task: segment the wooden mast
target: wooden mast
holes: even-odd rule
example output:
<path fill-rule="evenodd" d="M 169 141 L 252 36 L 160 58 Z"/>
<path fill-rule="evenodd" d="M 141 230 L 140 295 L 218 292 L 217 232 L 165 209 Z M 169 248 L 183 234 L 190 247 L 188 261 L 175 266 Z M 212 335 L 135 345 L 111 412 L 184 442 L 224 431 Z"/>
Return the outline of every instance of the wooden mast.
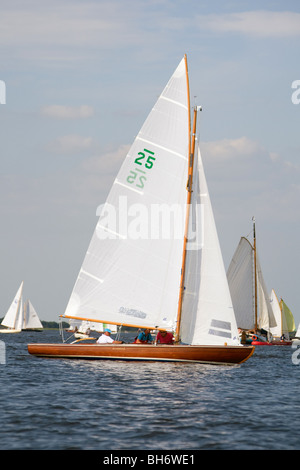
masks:
<path fill-rule="evenodd" d="M 176 329 L 174 337 L 175 337 L 175 342 L 179 342 L 180 338 L 180 327 L 182 307 L 184 287 L 185 276 L 186 258 L 186 248 L 188 237 L 189 216 L 191 200 L 193 181 L 194 155 L 195 147 L 196 131 L 197 111 L 197 107 L 194 108 L 193 128 L 192 137 L 191 134 L 190 103 L 189 85 L 187 63 L 187 59 L 185 54 L 186 71 L 187 77 L 188 108 L 189 106 L 189 166 L 188 170 L 187 193 L 187 205 L 185 226 L 185 230 L 183 244 L 183 251 L 181 273 L 179 296 L 177 316 Z"/>
<path fill-rule="evenodd" d="M 257 312 L 257 271 L 256 242 L 255 220 L 255 217 L 252 217 L 253 223 L 253 240 L 254 260 L 254 295 L 255 317 L 255 330 L 256 332 L 258 327 L 257 320 L 258 317 Z"/>

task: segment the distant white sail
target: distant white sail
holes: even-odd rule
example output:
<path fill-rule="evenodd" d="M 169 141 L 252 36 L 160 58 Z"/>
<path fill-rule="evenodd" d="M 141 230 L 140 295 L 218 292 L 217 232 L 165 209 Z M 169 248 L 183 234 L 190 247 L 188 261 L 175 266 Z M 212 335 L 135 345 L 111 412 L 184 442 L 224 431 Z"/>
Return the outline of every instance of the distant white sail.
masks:
<path fill-rule="evenodd" d="M 21 305 L 22 301 L 23 281 L 22 282 L 9 308 L 1 324 L 9 328 L 14 329 L 21 329 L 22 319 L 22 309 Z"/>
<path fill-rule="evenodd" d="M 257 288 L 257 302 L 258 306 L 257 323 L 258 328 L 270 331 L 270 328 L 276 325 L 276 321 L 272 310 L 269 297 L 263 276 L 258 255 L 256 252 L 256 275 L 254 270 L 254 250 L 251 244 L 246 238 L 242 237 L 234 254 L 228 269 L 227 274 L 228 281 L 232 300 L 236 318 L 237 326 L 242 329 L 249 330 L 255 328 L 255 292 L 254 288 L 256 276 Z"/>
<path fill-rule="evenodd" d="M 270 296 L 270 301 L 273 312 L 276 322 L 276 326 L 272 327 L 270 331 L 274 337 L 278 337 L 280 338 L 284 333 L 286 341 L 287 340 L 289 340 L 289 333 L 286 320 L 284 315 L 282 314 L 282 310 L 274 289 L 272 289 Z"/>
<path fill-rule="evenodd" d="M 234 254 L 227 272 L 227 276 L 237 324 L 239 328 L 246 329 L 253 329 L 255 325 L 254 300 L 254 285 L 253 274 L 254 270 L 253 261 L 253 249 L 251 244 L 246 238 L 242 237 Z"/>
<path fill-rule="evenodd" d="M 43 327 L 42 323 L 40 321 L 36 311 L 35 310 L 33 306 L 29 300 L 25 301 L 23 319 L 22 329 L 42 329 Z"/>
<path fill-rule="evenodd" d="M 269 332 L 271 328 L 276 326 L 276 322 L 273 311 L 271 306 L 270 299 L 266 286 L 263 276 L 258 255 L 257 256 L 257 275 L 258 297 L 258 328 L 264 329 Z"/>

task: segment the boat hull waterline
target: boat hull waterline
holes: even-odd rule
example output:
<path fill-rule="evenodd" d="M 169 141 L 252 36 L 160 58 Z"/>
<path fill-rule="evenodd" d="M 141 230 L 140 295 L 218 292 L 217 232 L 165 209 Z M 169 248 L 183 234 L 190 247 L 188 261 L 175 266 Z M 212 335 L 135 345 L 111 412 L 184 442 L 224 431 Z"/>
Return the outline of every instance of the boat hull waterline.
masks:
<path fill-rule="evenodd" d="M 260 341 L 252 341 L 252 345 L 257 346 L 288 346 L 292 345 L 292 341 L 274 341 L 270 342 Z"/>
<path fill-rule="evenodd" d="M 23 330 L 19 329 L 12 329 L 8 328 L 6 329 L 1 329 L 0 331 L 1 335 L 2 333 L 5 334 L 15 333 L 19 333 Z"/>
<path fill-rule="evenodd" d="M 35 356 L 57 358 L 88 359 L 132 360 L 149 361 L 186 362 L 194 362 L 216 364 L 240 364 L 248 360 L 255 350 L 254 346 L 205 346 L 183 345 L 167 345 L 113 344 L 57 344 L 38 343 L 34 344 L 28 344 L 28 352 Z"/>

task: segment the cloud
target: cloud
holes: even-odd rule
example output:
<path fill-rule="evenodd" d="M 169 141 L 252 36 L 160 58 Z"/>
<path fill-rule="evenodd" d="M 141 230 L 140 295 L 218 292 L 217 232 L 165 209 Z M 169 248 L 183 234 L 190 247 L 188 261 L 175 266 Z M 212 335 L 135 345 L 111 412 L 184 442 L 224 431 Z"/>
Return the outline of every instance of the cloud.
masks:
<path fill-rule="evenodd" d="M 206 15 L 199 15 L 197 18 L 197 22 L 200 28 L 219 33 L 242 33 L 240 34 L 262 37 L 283 37 L 300 36 L 300 13 L 288 11 L 278 12 L 260 10 L 262 11 L 250 11 L 220 15 L 216 14 Z"/>
<path fill-rule="evenodd" d="M 78 118 L 82 119 L 90 117 L 94 115 L 94 110 L 92 106 L 83 105 L 76 107 L 72 106 L 54 105 L 46 106 L 41 109 L 42 115 L 54 118 L 63 119 L 78 119 Z"/>
<path fill-rule="evenodd" d="M 101 52 L 107 52 L 120 47 L 136 46 L 137 42 L 145 41 L 146 34 L 137 19 L 140 9 L 135 0 L 128 0 L 125 8 L 122 1 L 91 1 L 87 2 L 77 1 L 70 2 L 54 0 L 48 4 L 34 0 L 24 6 L 22 2 L 18 2 L 18 6 L 13 6 L 8 2 L 1 6 L 1 17 L 0 40 L 2 51 L 11 57 L 19 57 L 23 59 L 53 63 L 58 62 L 66 66 L 74 61 L 91 59 L 97 57 L 97 62 L 101 60 Z"/>
<path fill-rule="evenodd" d="M 84 150 L 91 149 L 95 143 L 91 137 L 86 137 L 74 134 L 70 135 L 66 135 L 58 138 L 53 142 L 49 146 L 51 150 L 57 153 L 64 153 L 64 154 L 80 152 Z"/>
<path fill-rule="evenodd" d="M 262 146 L 257 142 L 251 140 L 245 136 L 235 139 L 225 139 L 218 141 L 202 143 L 205 152 L 209 154 L 212 158 L 224 161 L 227 160 L 232 160 L 238 158 L 244 158 L 248 156 L 262 151 Z"/>
<path fill-rule="evenodd" d="M 232 213 L 236 219 L 243 218 L 245 213 L 253 216 L 252 212 L 263 218 L 266 214 L 273 220 L 280 214 L 281 220 L 296 222 L 299 218 L 299 212 L 297 208 L 300 193 L 299 176 L 300 171 L 299 166 L 292 164 L 282 156 L 269 150 L 259 143 L 244 136 L 236 139 L 227 139 L 211 142 L 202 142 L 201 151 L 204 163 L 205 172 L 207 176 L 209 189 L 218 209 L 218 216 L 221 217 L 229 212 L 227 207 L 229 204 Z"/>

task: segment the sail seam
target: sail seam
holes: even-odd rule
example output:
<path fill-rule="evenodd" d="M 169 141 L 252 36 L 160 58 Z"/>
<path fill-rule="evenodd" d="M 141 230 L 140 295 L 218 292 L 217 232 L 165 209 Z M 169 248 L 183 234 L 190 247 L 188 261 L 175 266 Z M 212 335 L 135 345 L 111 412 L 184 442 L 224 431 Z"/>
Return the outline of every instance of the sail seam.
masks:
<path fill-rule="evenodd" d="M 82 269 L 81 268 L 80 272 L 100 282 L 101 283 L 105 282 L 104 281 L 104 280 L 99 278 L 88 272 Z"/>
<path fill-rule="evenodd" d="M 169 148 L 167 148 L 163 146 L 159 145 L 156 143 L 145 139 L 138 136 L 137 139 L 149 144 L 153 145 L 156 147 L 166 151 L 182 159 L 187 160 L 187 157 L 184 155 L 178 153 L 174 151 Z"/>
<path fill-rule="evenodd" d="M 142 191 L 140 191 L 133 188 L 123 183 L 122 183 L 116 179 L 114 182 L 114 184 L 117 184 L 126 188 L 139 194 L 143 195 L 145 193 Z"/>
<path fill-rule="evenodd" d="M 107 228 L 108 227 L 106 227 L 102 225 L 98 224 L 97 229 L 99 229 L 99 228 L 106 232 L 110 233 L 117 236 L 122 239 L 126 239 L 126 236 L 122 235 L 119 233 Z"/>
<path fill-rule="evenodd" d="M 162 95 L 161 96 L 160 98 L 175 104 L 187 110 L 188 110 L 188 108 L 185 104 L 175 100 L 173 100 Z"/>

